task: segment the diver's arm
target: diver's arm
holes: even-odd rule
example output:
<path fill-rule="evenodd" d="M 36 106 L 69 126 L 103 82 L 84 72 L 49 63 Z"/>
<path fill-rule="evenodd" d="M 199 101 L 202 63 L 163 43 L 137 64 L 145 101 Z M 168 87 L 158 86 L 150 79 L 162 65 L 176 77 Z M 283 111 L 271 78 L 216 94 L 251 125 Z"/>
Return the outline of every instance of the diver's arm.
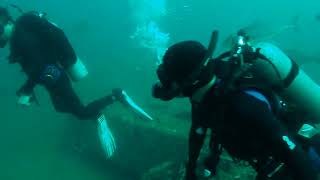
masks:
<path fill-rule="evenodd" d="M 197 161 L 206 136 L 206 131 L 207 129 L 201 126 L 199 117 L 193 108 L 192 115 L 192 123 L 191 128 L 189 134 L 189 145 L 188 150 L 189 150 L 188 154 L 187 173 L 187 178 L 191 178 L 193 176 L 195 176 L 195 173 Z"/>
<path fill-rule="evenodd" d="M 190 131 L 189 134 L 189 162 L 191 166 L 195 166 L 200 153 L 202 147 L 206 136 L 206 128 L 204 128 L 196 126 L 192 126 Z"/>
<path fill-rule="evenodd" d="M 196 169 L 197 161 L 201 151 L 205 138 L 205 129 L 199 130 L 202 127 L 193 126 L 193 124 L 189 133 L 189 137 L 188 156 L 188 161 L 186 167 L 186 179 L 189 180 L 189 179 L 192 180 L 196 175 Z M 196 131 L 204 131 L 204 133 L 202 134 L 200 134 Z"/>

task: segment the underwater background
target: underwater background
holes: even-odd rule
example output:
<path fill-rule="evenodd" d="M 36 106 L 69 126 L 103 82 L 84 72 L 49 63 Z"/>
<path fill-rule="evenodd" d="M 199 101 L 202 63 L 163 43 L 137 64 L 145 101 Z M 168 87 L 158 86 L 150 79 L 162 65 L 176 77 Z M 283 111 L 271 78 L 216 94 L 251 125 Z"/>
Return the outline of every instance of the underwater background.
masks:
<path fill-rule="evenodd" d="M 178 100 L 168 103 L 161 102 L 151 97 L 151 86 L 156 79 L 157 57 L 156 48 L 142 45 L 143 37 L 131 38 L 137 29 L 149 22 L 154 22 L 160 32 L 167 36 L 166 46 L 184 40 L 198 40 L 205 44 L 209 42 L 211 32 L 216 28 L 220 33 L 217 54 L 227 50 L 226 39 L 240 28 L 247 27 L 258 39 L 274 42 L 298 62 L 315 81 L 319 82 L 320 54 L 320 0 L 270 0 L 266 1 L 246 0 L 137 0 L 27 0 L 0 0 L 0 4 L 12 3 L 27 11 L 33 10 L 46 12 L 49 19 L 64 30 L 78 55 L 86 65 L 89 71 L 89 76 L 80 82 L 73 84 L 84 104 L 110 93 L 114 87 L 124 88 L 133 99 L 156 119 L 152 123 L 138 118 L 118 103 L 107 108 L 105 112 L 117 143 L 117 151 L 113 158 L 106 160 L 99 146 L 95 123 L 80 120 L 68 115 L 56 113 L 45 90 L 41 87 L 35 88 L 40 105 L 24 108 L 17 105 L 15 92 L 25 82 L 25 77 L 17 65 L 9 65 L 6 58 L 8 50 L 0 50 L 0 180 L 57 180 L 63 179 L 92 180 L 148 180 L 180 179 L 187 153 L 187 136 L 190 124 L 190 106 L 187 100 Z M 254 179 L 251 171 L 226 162 L 221 165 L 222 172 L 218 178 L 223 179 L 233 178 Z M 16 17 L 20 14 L 14 9 L 9 10 Z"/>

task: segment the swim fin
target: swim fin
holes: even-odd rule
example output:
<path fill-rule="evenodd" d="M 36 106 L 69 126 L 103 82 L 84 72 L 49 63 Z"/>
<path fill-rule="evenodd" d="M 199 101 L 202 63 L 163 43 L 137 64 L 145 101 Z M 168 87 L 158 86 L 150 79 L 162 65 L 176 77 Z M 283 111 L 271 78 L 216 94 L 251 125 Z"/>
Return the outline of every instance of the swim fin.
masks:
<path fill-rule="evenodd" d="M 116 144 L 112 133 L 108 126 L 107 121 L 105 115 L 101 114 L 97 120 L 98 124 L 98 134 L 101 145 L 106 156 L 106 158 L 108 158 L 112 157 L 116 149 Z"/>
<path fill-rule="evenodd" d="M 149 120 L 153 120 L 154 119 L 139 106 L 135 103 L 131 97 L 123 90 L 122 92 L 123 98 L 122 104 L 123 103 L 128 106 L 129 106 L 130 110 L 131 110 L 137 114 L 139 116 L 145 119 Z"/>

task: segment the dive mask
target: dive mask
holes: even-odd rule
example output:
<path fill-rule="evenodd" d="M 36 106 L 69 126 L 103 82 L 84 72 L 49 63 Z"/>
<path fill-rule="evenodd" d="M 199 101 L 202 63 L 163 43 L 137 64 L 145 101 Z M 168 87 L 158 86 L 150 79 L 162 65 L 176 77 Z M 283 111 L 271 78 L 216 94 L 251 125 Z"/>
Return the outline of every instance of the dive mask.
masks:
<path fill-rule="evenodd" d="M 169 74 L 167 73 L 165 68 L 164 68 L 163 64 L 160 64 L 157 70 L 157 74 L 160 81 L 161 82 L 159 82 L 153 86 L 153 95 L 155 98 L 159 98 L 163 100 L 170 100 L 176 97 L 186 97 L 191 96 L 195 89 L 199 88 L 203 85 L 205 85 L 206 81 L 201 81 L 204 79 L 208 79 L 210 78 L 206 78 L 207 72 L 204 72 L 208 65 L 210 60 L 212 59 L 212 55 L 216 47 L 217 42 L 218 38 L 218 31 L 213 31 L 210 41 L 207 53 L 202 61 L 199 66 L 195 68 L 195 70 L 188 76 L 181 81 L 177 82 L 176 81 L 172 81 Z"/>

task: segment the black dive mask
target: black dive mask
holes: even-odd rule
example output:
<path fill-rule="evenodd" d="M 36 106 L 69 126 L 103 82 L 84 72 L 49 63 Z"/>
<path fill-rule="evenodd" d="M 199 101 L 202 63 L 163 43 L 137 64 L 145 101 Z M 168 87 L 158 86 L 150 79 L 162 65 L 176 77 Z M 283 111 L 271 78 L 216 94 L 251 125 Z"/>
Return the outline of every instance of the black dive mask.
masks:
<path fill-rule="evenodd" d="M 201 67 L 196 69 L 193 73 L 182 81 L 178 82 L 171 81 L 168 76 L 162 65 L 159 66 L 157 72 L 158 77 L 160 81 L 153 86 L 153 96 L 156 98 L 163 99 L 161 100 L 167 101 L 177 97 L 190 97 L 196 90 L 210 82 L 214 75 L 213 67 L 211 62 L 207 64 L 206 68 Z"/>

